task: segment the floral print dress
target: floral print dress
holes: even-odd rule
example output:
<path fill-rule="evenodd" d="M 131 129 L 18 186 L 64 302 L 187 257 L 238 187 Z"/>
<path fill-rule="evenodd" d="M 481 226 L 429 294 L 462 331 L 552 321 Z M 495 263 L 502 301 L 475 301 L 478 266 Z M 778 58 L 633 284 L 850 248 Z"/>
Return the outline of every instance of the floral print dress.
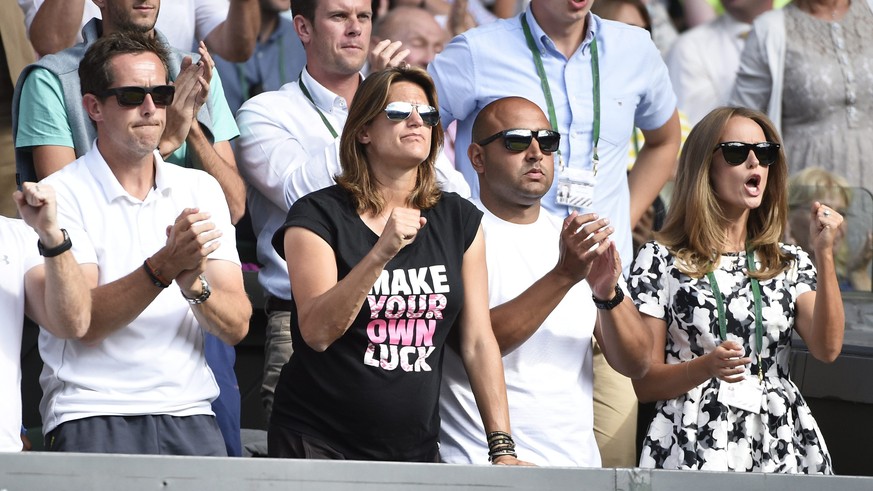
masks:
<path fill-rule="evenodd" d="M 655 415 L 643 444 L 639 467 L 650 468 L 832 474 L 832 463 L 820 430 L 798 388 L 789 378 L 790 348 L 798 295 L 816 289 L 815 268 L 809 256 L 797 246 L 781 245 L 782 249 L 796 258 L 791 267 L 773 279 L 760 282 L 764 331 L 761 356 L 764 373 L 760 414 L 725 405 L 718 401 L 719 379 L 711 379 L 675 399 L 657 402 Z M 666 363 L 675 364 L 686 362 L 712 351 L 720 344 L 716 301 L 707 276 L 696 280 L 680 272 L 667 248 L 656 242 L 649 242 L 641 249 L 632 266 L 628 287 L 641 313 L 664 320 L 667 328 Z M 749 377 L 757 373 L 754 300 L 746 270 L 746 252 L 723 254 L 714 275 L 726 304 L 727 338 L 740 344 L 752 361 Z"/>

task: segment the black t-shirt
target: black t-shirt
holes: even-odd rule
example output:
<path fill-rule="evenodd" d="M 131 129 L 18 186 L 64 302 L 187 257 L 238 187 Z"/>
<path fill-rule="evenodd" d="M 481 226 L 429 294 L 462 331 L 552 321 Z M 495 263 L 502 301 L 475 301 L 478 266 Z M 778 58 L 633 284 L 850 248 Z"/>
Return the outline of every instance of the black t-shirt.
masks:
<path fill-rule="evenodd" d="M 444 193 L 435 208 L 421 212 L 427 221 L 412 243 L 403 248 L 385 267 L 348 331 L 322 353 L 314 351 L 302 339 L 295 309 L 291 313 L 291 330 L 294 353 L 283 369 L 276 390 L 271 422 L 326 441 L 349 458 L 358 460 L 427 461 L 435 455 L 439 429 L 438 399 L 445 341 L 463 306 L 462 261 L 464 253 L 475 238 L 483 214 L 473 204 L 454 193 Z M 273 244 L 283 257 L 284 230 L 289 227 L 303 227 L 322 237 L 335 252 L 339 281 L 373 248 L 379 238 L 360 218 L 347 192 L 337 185 L 302 197 L 290 209 L 286 222 L 275 234 Z"/>

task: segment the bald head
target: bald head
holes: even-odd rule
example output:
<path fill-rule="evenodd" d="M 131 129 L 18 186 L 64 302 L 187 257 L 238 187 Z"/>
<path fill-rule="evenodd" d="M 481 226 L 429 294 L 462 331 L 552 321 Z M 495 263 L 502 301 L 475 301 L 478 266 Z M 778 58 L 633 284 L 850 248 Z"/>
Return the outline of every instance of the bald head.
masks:
<path fill-rule="evenodd" d="M 506 97 L 494 101 L 485 106 L 476 117 L 472 130 L 472 142 L 477 142 L 505 129 L 519 128 L 532 129 L 550 129 L 551 125 L 540 107 L 527 99 L 520 97 Z"/>
<path fill-rule="evenodd" d="M 433 15 L 428 11 L 417 7 L 399 6 L 392 9 L 378 20 L 373 29 L 371 44 L 374 45 L 382 40 L 400 41 L 405 49 L 409 49 L 410 53 L 405 60 L 408 64 L 425 68 L 443 48 L 448 38 L 448 34 L 436 21 Z"/>
<path fill-rule="evenodd" d="M 542 130 L 551 130 L 551 125 L 540 107 L 528 100 L 520 97 L 509 97 L 494 101 L 483 108 L 476 117 L 472 131 L 472 142 L 468 150 L 470 161 L 479 178 L 481 202 L 495 215 L 505 220 L 516 223 L 531 223 L 538 215 L 541 197 L 547 193 L 552 184 L 554 168 L 552 153 L 542 151 L 539 140 L 532 139 Z M 511 148 L 507 148 L 505 134 L 483 145 L 476 143 L 506 130 L 521 130 L 512 134 L 509 139 L 515 143 Z"/>

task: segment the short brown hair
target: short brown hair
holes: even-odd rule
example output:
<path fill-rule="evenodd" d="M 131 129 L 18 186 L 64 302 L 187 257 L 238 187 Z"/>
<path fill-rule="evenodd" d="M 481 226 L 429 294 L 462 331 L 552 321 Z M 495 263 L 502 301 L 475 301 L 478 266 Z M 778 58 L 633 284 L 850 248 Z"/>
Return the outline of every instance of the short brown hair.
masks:
<path fill-rule="evenodd" d="M 114 77 L 111 67 L 111 61 L 114 57 L 125 54 L 153 53 L 159 58 L 164 68 L 167 79 L 165 83 L 169 83 L 169 54 L 168 49 L 152 36 L 143 33 L 132 31 L 119 31 L 101 37 L 89 47 L 79 65 L 78 71 L 82 95 L 92 94 L 101 98 L 105 91 L 111 87 L 114 82 Z"/>
<path fill-rule="evenodd" d="M 340 161 L 342 173 L 336 177 L 338 184 L 352 194 L 359 213 L 368 212 L 379 214 L 384 210 L 384 202 L 370 174 L 369 163 L 365 151 L 365 145 L 358 141 L 359 132 L 381 114 L 387 105 L 389 88 L 396 82 L 409 82 L 417 85 L 423 89 L 431 106 L 438 108 L 436 90 L 433 82 L 427 72 L 420 68 L 404 66 L 387 68 L 367 77 L 358 88 L 350 108 L 349 113 L 340 141 Z M 436 181 L 435 162 L 443 143 L 444 136 L 441 123 L 431 128 L 432 134 L 429 156 L 418 166 L 416 184 L 410 196 L 408 205 L 422 209 L 432 208 L 442 195 Z"/>

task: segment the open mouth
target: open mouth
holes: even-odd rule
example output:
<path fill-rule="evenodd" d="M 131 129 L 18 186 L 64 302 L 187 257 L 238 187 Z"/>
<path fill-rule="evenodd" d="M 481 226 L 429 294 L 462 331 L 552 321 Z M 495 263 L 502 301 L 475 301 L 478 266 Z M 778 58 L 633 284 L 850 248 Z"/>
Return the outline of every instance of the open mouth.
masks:
<path fill-rule="evenodd" d="M 754 193 L 758 193 L 760 190 L 761 176 L 757 175 L 753 175 L 744 183 L 747 189 Z"/>

